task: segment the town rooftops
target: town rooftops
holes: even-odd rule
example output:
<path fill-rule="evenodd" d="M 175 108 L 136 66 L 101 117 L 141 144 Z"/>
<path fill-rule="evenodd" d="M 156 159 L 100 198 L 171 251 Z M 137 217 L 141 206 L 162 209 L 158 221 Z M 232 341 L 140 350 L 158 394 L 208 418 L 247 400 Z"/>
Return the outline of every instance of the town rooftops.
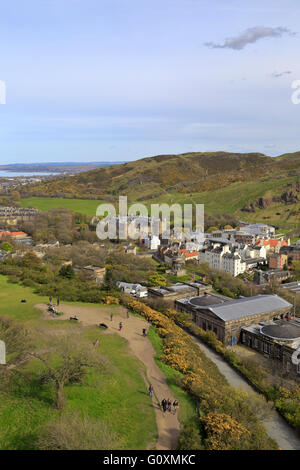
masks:
<path fill-rule="evenodd" d="M 198 255 L 198 251 L 197 250 L 191 251 L 191 252 L 185 249 L 179 249 L 178 252 L 179 253 L 184 255 L 186 257 L 184 258 L 189 258 L 194 257 Z"/>
<path fill-rule="evenodd" d="M 271 247 L 277 247 L 279 245 L 284 246 L 288 246 L 288 242 L 285 240 L 274 239 L 270 239 L 268 240 L 262 240 L 263 246 L 267 246 L 269 245 Z M 258 238 L 257 243 L 259 243 L 262 241 L 259 239 Z"/>
<path fill-rule="evenodd" d="M 26 233 L 21 231 L 19 232 L 7 232 L 3 231 L 5 232 L 0 232 L 0 237 L 27 237 L 27 234 Z"/>

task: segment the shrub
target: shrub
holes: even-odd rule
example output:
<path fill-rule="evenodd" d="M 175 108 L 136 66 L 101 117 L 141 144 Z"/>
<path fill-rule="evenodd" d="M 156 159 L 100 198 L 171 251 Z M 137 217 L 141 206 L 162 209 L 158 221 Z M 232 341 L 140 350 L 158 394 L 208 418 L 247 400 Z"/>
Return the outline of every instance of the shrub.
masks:
<path fill-rule="evenodd" d="M 42 450 L 105 450 L 109 449 L 113 450 L 119 448 L 120 442 L 117 435 L 110 430 L 107 425 L 95 419 L 85 416 L 81 417 L 79 414 L 72 412 L 72 413 L 60 416 L 58 420 L 47 423 L 42 430 L 38 438 L 36 445 L 37 449 Z"/>

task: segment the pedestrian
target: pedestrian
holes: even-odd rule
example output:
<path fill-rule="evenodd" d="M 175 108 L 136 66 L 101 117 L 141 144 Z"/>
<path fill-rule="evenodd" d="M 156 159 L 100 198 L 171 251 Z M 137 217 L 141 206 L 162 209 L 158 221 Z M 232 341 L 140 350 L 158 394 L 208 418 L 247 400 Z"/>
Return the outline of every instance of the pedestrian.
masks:
<path fill-rule="evenodd" d="M 99 346 L 99 340 L 97 339 L 94 344 L 95 347 Z"/>
<path fill-rule="evenodd" d="M 178 410 L 179 402 L 175 399 L 173 403 L 174 414 L 176 414 L 177 408 Z"/>
<path fill-rule="evenodd" d="M 57 300 L 57 306 L 59 306 L 60 302 L 59 297 Z"/>
<path fill-rule="evenodd" d="M 127 319 L 129 319 L 129 313 L 127 309 Z"/>
<path fill-rule="evenodd" d="M 111 312 L 110 317 L 111 322 L 113 319 L 113 314 Z"/>
<path fill-rule="evenodd" d="M 121 331 L 123 327 L 123 325 L 121 321 L 119 324 L 119 331 Z"/>
<path fill-rule="evenodd" d="M 145 328 L 141 331 L 143 332 L 143 336 L 146 337 L 146 329 Z"/>
<path fill-rule="evenodd" d="M 171 411 L 172 404 L 170 399 L 168 397 L 167 404 L 167 408 L 170 413 Z"/>
<path fill-rule="evenodd" d="M 52 297 L 49 297 L 49 302 L 51 305 L 52 301 Z"/>
<path fill-rule="evenodd" d="M 163 399 L 161 403 L 163 410 L 164 414 L 166 412 L 167 408 L 167 403 L 166 399 Z"/>
<path fill-rule="evenodd" d="M 148 391 L 149 391 L 149 395 L 152 399 L 153 395 L 153 386 L 150 384 Z"/>
<path fill-rule="evenodd" d="M 147 318 L 148 323 L 150 323 L 151 318 L 150 318 L 149 314 Z"/>

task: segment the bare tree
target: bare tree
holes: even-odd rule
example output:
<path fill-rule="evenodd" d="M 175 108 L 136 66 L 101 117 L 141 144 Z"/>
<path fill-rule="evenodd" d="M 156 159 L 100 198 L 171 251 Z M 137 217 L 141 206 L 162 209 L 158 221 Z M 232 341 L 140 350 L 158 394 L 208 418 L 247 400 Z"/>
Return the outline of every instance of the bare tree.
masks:
<path fill-rule="evenodd" d="M 94 348 L 83 345 L 71 338 L 64 338 L 63 340 L 57 341 L 52 350 L 52 354 L 42 355 L 35 353 L 31 354 L 43 363 L 44 367 L 39 377 L 43 383 L 54 383 L 56 390 L 55 407 L 58 409 L 63 409 L 65 405 L 64 387 L 68 384 L 73 383 L 82 383 L 90 368 L 94 367 L 102 371 L 106 370 L 107 364 L 107 360 Z"/>
<path fill-rule="evenodd" d="M 22 324 L 18 323 L 11 319 L 1 316 L 0 319 L 0 339 L 5 342 L 6 347 L 7 361 L 7 367 L 15 366 L 24 361 L 29 359 L 29 355 L 30 347 L 32 346 L 30 336 L 28 331 Z"/>

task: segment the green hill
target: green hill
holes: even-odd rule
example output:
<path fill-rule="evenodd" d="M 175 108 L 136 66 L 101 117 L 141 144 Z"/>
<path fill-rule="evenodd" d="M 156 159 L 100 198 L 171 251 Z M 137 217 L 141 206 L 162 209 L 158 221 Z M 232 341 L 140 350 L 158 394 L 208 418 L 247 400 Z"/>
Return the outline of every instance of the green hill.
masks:
<path fill-rule="evenodd" d="M 38 205 L 55 207 L 56 202 L 42 204 L 40 198 L 59 198 L 60 204 L 63 198 L 118 202 L 118 195 L 127 195 L 129 202 L 143 202 L 147 204 L 158 202 L 192 202 L 205 203 L 207 213 L 234 213 L 250 220 L 258 220 L 281 223 L 287 223 L 287 226 L 292 227 L 299 222 L 300 180 L 300 152 L 285 154 L 274 158 L 258 153 L 254 153 L 196 152 L 177 155 L 160 155 L 95 170 L 64 178 L 53 182 L 30 186 L 21 189 L 22 203 L 28 205 L 28 198 L 37 197 Z M 90 215 L 91 210 L 87 208 Z"/>

